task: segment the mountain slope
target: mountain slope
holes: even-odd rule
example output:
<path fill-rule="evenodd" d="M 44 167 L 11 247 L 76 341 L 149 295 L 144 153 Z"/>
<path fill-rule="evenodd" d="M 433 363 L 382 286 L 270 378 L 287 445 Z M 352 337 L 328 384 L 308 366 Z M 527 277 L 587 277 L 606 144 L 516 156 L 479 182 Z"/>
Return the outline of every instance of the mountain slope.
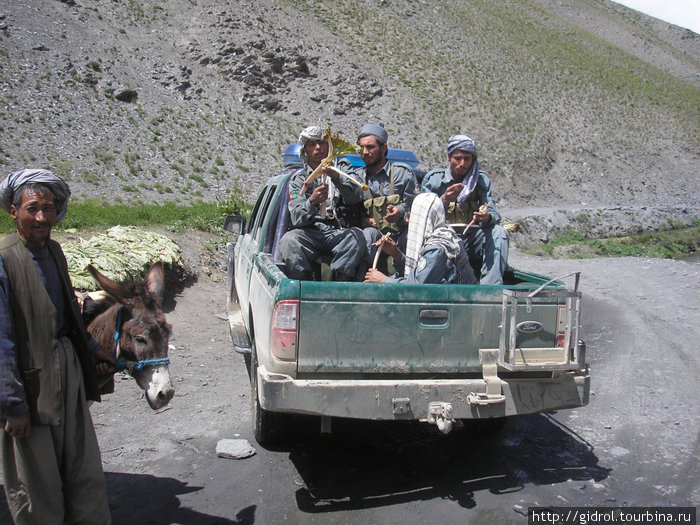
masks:
<path fill-rule="evenodd" d="M 78 3 L 34 0 L 0 0 L 0 166 L 6 172 L 28 166 L 46 166 L 69 178 L 75 196 L 140 201 L 214 199 L 237 185 L 252 200 L 266 177 L 280 166 L 280 152 L 308 124 L 328 124 L 350 139 L 365 121 L 384 122 L 392 146 L 416 150 L 426 169 L 444 163 L 444 146 L 449 135 L 463 131 L 478 141 L 481 167 L 492 176 L 497 202 L 504 207 L 576 205 L 603 206 L 659 206 L 698 214 L 698 155 L 700 151 L 700 36 L 652 19 L 605 0 L 566 1 L 408 0 L 321 0 L 265 0 L 250 4 L 209 0 L 187 0 Z"/>

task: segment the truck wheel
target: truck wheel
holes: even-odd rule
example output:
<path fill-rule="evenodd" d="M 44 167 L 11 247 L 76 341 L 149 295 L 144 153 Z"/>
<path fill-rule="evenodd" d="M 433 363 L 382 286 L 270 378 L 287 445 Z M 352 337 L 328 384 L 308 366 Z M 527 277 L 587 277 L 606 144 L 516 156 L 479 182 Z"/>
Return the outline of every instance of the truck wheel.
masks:
<path fill-rule="evenodd" d="M 251 361 L 251 354 L 249 353 L 245 353 L 247 354 L 243 354 L 244 363 L 246 367 L 247 375 L 248 373 L 249 378 L 251 378 L 251 373 L 252 368 Z"/>
<path fill-rule="evenodd" d="M 252 421 L 254 436 L 260 445 L 265 446 L 284 441 L 287 435 L 288 427 L 288 415 L 284 414 L 276 413 L 265 410 L 261 407 L 258 396 L 257 381 L 257 372 L 258 362 L 254 344 L 253 345 L 250 372 L 251 395 L 252 407 Z"/>

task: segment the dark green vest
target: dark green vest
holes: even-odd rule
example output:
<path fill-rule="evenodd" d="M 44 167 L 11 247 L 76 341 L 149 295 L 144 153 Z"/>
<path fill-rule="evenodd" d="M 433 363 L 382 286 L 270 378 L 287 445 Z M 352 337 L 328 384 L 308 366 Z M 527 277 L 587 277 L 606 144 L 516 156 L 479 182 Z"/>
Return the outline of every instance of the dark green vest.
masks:
<path fill-rule="evenodd" d="M 449 203 L 446 213 L 446 223 L 449 225 L 457 224 L 461 225 L 465 225 L 472 221 L 474 213 L 478 211 L 480 207 L 477 191 L 473 191 L 468 197 L 468 199 L 461 208 L 457 206 L 456 202 Z"/>
<path fill-rule="evenodd" d="M 14 323 L 17 363 L 34 424 L 51 425 L 60 424 L 62 411 L 61 390 L 61 374 L 57 349 L 56 328 L 56 310 L 31 255 L 15 232 L 0 243 L 0 254 L 9 281 L 12 294 L 11 309 Z M 71 328 L 69 336 L 80 362 L 83 374 L 87 398 L 100 401 L 94 365 L 87 344 L 85 328 L 70 280 L 65 257 L 59 244 L 49 239 L 46 246 L 57 265 L 64 296 L 67 300 L 66 310 L 71 319 Z"/>

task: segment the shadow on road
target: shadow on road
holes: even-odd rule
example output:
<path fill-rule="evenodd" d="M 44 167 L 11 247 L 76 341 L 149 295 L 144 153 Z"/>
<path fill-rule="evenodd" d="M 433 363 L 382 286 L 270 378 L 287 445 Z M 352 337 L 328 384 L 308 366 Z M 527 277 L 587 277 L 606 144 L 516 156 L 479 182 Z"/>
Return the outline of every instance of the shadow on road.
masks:
<path fill-rule="evenodd" d="M 476 507 L 475 493 L 486 490 L 496 495 L 520 491 L 528 484 L 547 485 L 574 480 L 600 480 L 607 477 L 609 469 L 600 467 L 590 445 L 547 415 L 532 415 L 510 419 L 501 431 L 491 435 L 483 435 L 470 423 L 455 429 L 444 437 L 433 426 L 412 422 L 362 422 L 346 420 L 334 420 L 333 434 L 329 436 L 312 436 L 293 445 L 289 454 L 306 486 L 295 493 L 299 510 L 311 513 L 329 512 L 373 508 L 409 502 L 440 498 L 454 501 L 466 508 Z"/>
<path fill-rule="evenodd" d="M 202 513 L 182 506 L 177 496 L 201 490 L 201 486 L 189 486 L 184 482 L 171 478 L 158 477 L 150 475 L 106 472 L 108 499 L 113 525 L 163 525 L 175 523 L 182 525 L 252 525 L 255 521 L 255 505 L 242 509 L 233 520 Z M 0 523 L 12 523 L 4 492 L 4 487 L 0 485 L 2 500 L 0 504 Z"/>

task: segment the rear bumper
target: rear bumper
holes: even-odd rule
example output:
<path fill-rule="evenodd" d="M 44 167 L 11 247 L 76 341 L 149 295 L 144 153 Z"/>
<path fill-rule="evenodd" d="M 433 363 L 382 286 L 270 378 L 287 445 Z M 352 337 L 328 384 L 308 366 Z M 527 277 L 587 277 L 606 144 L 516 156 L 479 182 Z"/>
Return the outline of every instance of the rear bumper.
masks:
<path fill-rule="evenodd" d="M 471 394 L 486 394 L 486 383 L 485 379 L 363 380 L 338 379 L 306 380 L 294 379 L 287 375 L 268 372 L 264 366 L 260 366 L 257 371 L 260 403 L 263 409 L 275 412 L 284 412 L 374 420 L 426 420 L 429 416 L 429 403 L 451 403 L 453 419 L 472 419 L 500 417 L 584 406 L 588 404 L 590 388 L 590 376 L 587 371 L 583 373 L 567 372 L 550 379 L 507 378 L 501 380 L 502 402 L 487 404 L 475 403 Z"/>

